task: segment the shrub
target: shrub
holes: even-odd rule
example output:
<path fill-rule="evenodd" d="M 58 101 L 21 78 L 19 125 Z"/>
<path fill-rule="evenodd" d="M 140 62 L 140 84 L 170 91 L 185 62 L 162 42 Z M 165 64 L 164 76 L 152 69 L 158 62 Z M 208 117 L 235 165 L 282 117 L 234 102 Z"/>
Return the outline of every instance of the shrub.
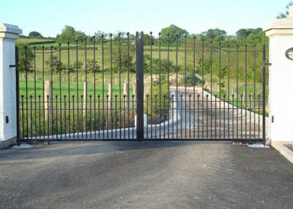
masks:
<path fill-rule="evenodd" d="M 87 71 L 90 72 L 94 72 L 96 71 L 101 67 L 97 64 L 99 63 L 95 60 L 89 59 L 87 59 Z"/>
<path fill-rule="evenodd" d="M 147 99 L 148 100 L 147 105 L 148 112 L 147 113 L 148 119 L 148 123 L 155 124 L 161 123 L 167 119 L 168 119 L 170 104 L 171 101 L 169 93 L 167 80 L 163 77 L 162 76 L 161 82 L 157 81 L 154 81 L 152 85 L 152 92 L 148 92 Z M 160 96 L 160 92 L 161 94 L 161 99 Z M 152 109 L 152 111 L 149 110 Z"/>
<path fill-rule="evenodd" d="M 185 87 L 185 85 L 189 87 L 191 86 L 202 85 L 202 80 L 199 78 L 194 74 L 188 74 L 188 76 L 187 74 L 185 78 L 184 74 L 180 79 L 180 85 L 184 85 Z"/>
<path fill-rule="evenodd" d="M 79 61 L 77 62 L 76 62 L 70 66 L 70 68 L 72 71 L 75 70 L 79 69 L 79 70 L 83 67 L 84 63 L 80 61 Z"/>
<path fill-rule="evenodd" d="M 36 31 L 33 31 L 29 33 L 29 37 L 32 38 L 43 38 L 43 37 L 40 33 Z"/>
<path fill-rule="evenodd" d="M 50 56 L 50 58 L 46 61 L 45 62 L 47 69 L 48 70 L 50 70 L 52 72 L 57 72 L 65 70 L 67 70 L 67 66 L 59 60 L 57 56 Z"/>

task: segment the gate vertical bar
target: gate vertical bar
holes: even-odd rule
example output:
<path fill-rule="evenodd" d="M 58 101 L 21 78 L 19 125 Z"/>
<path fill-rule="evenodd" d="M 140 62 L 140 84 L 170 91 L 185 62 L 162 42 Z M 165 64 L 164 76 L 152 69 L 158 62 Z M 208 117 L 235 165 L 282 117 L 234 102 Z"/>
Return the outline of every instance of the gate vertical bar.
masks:
<path fill-rule="evenodd" d="M 143 70 L 143 32 L 141 32 L 141 37 L 138 37 L 138 33 L 137 32 L 136 47 L 136 69 L 137 89 L 136 95 L 137 101 L 137 140 L 141 142 L 144 138 L 144 119 L 143 115 L 144 95 Z"/>
<path fill-rule="evenodd" d="M 18 50 L 18 46 L 16 46 L 15 49 L 15 61 L 16 77 L 16 119 L 17 127 L 16 125 L 17 129 L 17 141 L 16 139 L 17 146 L 20 146 L 20 129 L 19 125 L 20 127 L 19 120 L 20 122 L 19 115 L 19 110 L 20 112 L 19 107 L 19 74 L 18 67 L 19 57 Z"/>
<path fill-rule="evenodd" d="M 263 142 L 265 146 L 266 140 L 266 126 L 265 109 L 265 105 L 266 83 L 266 77 L 265 73 L 266 75 L 265 69 L 266 71 L 266 45 L 263 45 L 263 83 L 262 81 L 263 85 L 263 112 L 262 116 L 263 124 L 262 123 L 263 127 L 262 126 L 263 130 L 263 135 L 262 137 L 264 142 Z"/>

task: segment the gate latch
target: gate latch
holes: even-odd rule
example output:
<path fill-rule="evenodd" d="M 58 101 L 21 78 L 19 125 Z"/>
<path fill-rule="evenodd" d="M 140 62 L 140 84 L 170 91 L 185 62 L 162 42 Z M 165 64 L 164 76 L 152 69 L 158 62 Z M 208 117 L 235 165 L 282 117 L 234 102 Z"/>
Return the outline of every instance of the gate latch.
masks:
<path fill-rule="evenodd" d="M 15 63 L 14 65 L 9 65 L 9 69 L 10 68 L 16 67 Z"/>
<path fill-rule="evenodd" d="M 269 63 L 265 63 L 264 61 L 263 66 L 271 66 L 273 64 Z"/>

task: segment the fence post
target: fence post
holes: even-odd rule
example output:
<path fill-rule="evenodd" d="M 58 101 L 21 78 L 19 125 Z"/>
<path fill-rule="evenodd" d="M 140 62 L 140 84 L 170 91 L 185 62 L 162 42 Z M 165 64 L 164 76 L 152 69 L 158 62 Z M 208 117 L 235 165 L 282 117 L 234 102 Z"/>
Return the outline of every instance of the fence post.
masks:
<path fill-rule="evenodd" d="M 53 104 L 52 97 L 53 99 L 52 90 L 52 81 L 45 81 L 44 96 L 45 94 L 44 102 L 45 102 L 44 106 L 45 116 L 45 121 L 47 125 L 48 130 L 48 134 L 52 134 L 52 122 L 53 108 Z"/>
<path fill-rule="evenodd" d="M 109 120 L 108 118 L 107 123 L 107 125 L 109 128 L 111 123 L 110 122 L 112 118 L 111 119 L 112 113 L 112 86 L 110 82 L 108 85 L 108 106 L 107 108 Z"/>
<path fill-rule="evenodd" d="M 123 95 L 125 95 L 125 107 L 124 108 L 126 112 L 128 111 L 129 103 L 129 83 L 127 82 L 125 82 L 123 88 Z"/>
<path fill-rule="evenodd" d="M 132 95 L 134 95 L 131 105 L 131 109 L 133 109 L 135 107 L 136 95 L 136 82 L 133 82 L 132 85 L 133 92 Z"/>
<path fill-rule="evenodd" d="M 15 51 L 15 40 L 19 38 L 19 34 L 23 32 L 16 26 L 3 23 L 0 23 L 0 148 L 5 148 L 17 143 L 17 112 L 16 81 L 16 74 Z"/>
<path fill-rule="evenodd" d="M 293 141 L 292 117 L 293 119 L 292 97 L 293 81 L 292 83 L 293 73 L 293 5 L 289 9 L 289 17 L 281 19 L 278 19 L 269 24 L 264 30 L 269 38 L 269 61 L 271 64 L 269 68 L 269 113 L 270 127 L 268 131 L 269 133 L 269 139 L 272 143 L 278 141 Z M 266 63 L 263 63 L 265 68 Z M 263 76 L 265 79 L 265 72 Z"/>
<path fill-rule="evenodd" d="M 86 122 L 87 116 L 86 118 L 87 112 L 87 104 L 88 90 L 88 86 L 87 82 L 84 82 L 84 87 L 83 102 L 83 120 L 84 122 L 83 127 L 86 127 L 87 121 Z"/>

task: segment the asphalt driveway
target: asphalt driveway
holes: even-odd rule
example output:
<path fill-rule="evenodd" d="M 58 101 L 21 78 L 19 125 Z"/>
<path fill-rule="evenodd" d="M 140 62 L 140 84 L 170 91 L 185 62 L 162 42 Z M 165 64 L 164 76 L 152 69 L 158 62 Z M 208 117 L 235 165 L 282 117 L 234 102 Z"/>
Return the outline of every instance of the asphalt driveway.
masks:
<path fill-rule="evenodd" d="M 23 149 L 16 149 L 0 150 L 0 208 L 6 209 L 11 208 L 60 208 L 64 209 L 101 208 L 121 208 L 204 208 L 267 208 L 293 208 L 293 165 L 285 159 L 274 149 L 251 149 L 244 145 L 233 145 L 227 142 L 220 143 L 212 142 L 76 142 L 68 142 Z"/>

